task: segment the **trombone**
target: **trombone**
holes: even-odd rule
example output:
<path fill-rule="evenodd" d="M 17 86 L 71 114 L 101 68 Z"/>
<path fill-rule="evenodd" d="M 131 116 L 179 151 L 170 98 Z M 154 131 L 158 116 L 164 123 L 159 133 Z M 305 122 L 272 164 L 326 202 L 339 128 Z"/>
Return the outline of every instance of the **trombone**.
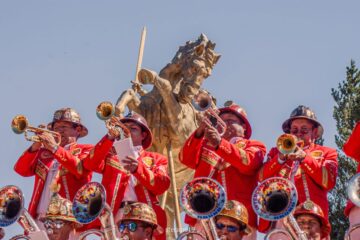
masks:
<path fill-rule="evenodd" d="M 211 95 L 204 91 L 205 90 L 200 90 L 198 94 L 195 95 L 192 101 L 192 104 L 195 109 L 200 112 L 203 112 L 206 117 L 207 115 L 210 122 L 211 122 L 212 126 L 216 128 L 221 136 L 225 133 L 226 129 L 226 124 L 219 116 L 216 112 L 216 109 L 213 109 L 212 101 L 213 102 Z"/>
<path fill-rule="evenodd" d="M 130 132 L 126 126 L 119 120 L 115 117 L 115 108 L 114 106 L 111 102 L 105 101 L 99 104 L 96 109 L 96 114 L 99 119 L 105 121 L 106 127 L 106 128 L 110 130 L 114 130 L 119 133 L 120 139 L 127 136 L 130 136 Z"/>
<path fill-rule="evenodd" d="M 23 115 L 17 115 L 12 119 L 11 126 L 11 127 L 14 133 L 19 134 L 20 134 L 24 133 L 25 139 L 29 141 L 36 142 L 41 142 L 41 139 L 36 135 L 45 132 L 50 133 L 55 139 L 57 145 L 59 146 L 61 141 L 61 135 L 57 132 L 49 130 L 45 128 L 37 127 L 30 126 L 27 118 Z M 33 132 L 33 135 L 28 134 Z"/>

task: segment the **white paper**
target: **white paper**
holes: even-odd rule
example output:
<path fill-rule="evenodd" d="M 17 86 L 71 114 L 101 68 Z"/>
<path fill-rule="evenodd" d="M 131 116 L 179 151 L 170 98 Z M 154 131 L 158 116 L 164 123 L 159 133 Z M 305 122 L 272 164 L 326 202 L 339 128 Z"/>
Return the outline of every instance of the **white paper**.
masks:
<path fill-rule="evenodd" d="M 121 163 L 122 164 L 124 164 L 123 161 L 126 157 L 127 156 L 131 156 L 135 158 L 136 160 L 139 156 L 139 155 L 138 151 L 136 151 L 133 145 L 132 139 L 130 138 L 126 138 L 118 141 L 115 141 L 113 145 L 116 151 L 117 156 Z"/>

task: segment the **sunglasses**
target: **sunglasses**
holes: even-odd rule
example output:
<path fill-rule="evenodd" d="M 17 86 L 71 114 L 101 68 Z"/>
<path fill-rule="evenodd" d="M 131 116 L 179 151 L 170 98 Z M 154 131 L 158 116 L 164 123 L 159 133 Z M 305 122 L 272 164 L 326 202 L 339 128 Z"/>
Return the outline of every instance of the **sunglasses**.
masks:
<path fill-rule="evenodd" d="M 130 223 L 125 224 L 127 223 L 121 223 L 119 226 L 119 230 L 120 232 L 124 232 L 126 228 L 131 232 L 135 232 L 136 231 L 138 227 L 142 227 L 143 226 L 139 225 L 135 222 L 128 222 Z"/>
<path fill-rule="evenodd" d="M 242 226 L 239 228 L 235 226 L 227 225 L 225 225 L 221 223 L 217 223 L 215 224 L 217 229 L 221 230 L 225 228 L 225 226 L 228 232 L 233 232 L 231 233 L 238 231 L 240 228 L 240 231 L 244 230 L 246 227 L 247 226 Z"/>
<path fill-rule="evenodd" d="M 60 220 L 45 220 L 44 223 L 44 227 L 47 229 L 51 228 L 55 229 L 53 228 L 59 229 L 63 227 L 65 223 L 64 221 Z"/>

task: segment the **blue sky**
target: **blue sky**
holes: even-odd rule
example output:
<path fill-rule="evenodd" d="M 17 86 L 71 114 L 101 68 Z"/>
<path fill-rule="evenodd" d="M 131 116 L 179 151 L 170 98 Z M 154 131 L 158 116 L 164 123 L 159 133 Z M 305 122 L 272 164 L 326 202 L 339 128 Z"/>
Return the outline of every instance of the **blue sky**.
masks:
<path fill-rule="evenodd" d="M 2 161 L 0 172 L 0 186 L 14 184 L 23 188 L 27 206 L 32 192 L 33 178 L 23 178 L 13 173 L 13 166 L 17 159 L 30 144 L 20 136 L 13 134 L 10 128 L 11 119 L 17 114 L 25 114 L 33 125 L 50 122 L 55 109 L 67 106 L 73 107 L 79 111 L 90 134 L 80 142 L 87 143 L 96 143 L 106 131 L 103 123 L 95 117 L 95 108 L 99 102 L 106 100 L 115 102 L 122 91 L 130 87 L 130 82 L 134 77 L 141 28 L 146 25 L 148 31 L 143 62 L 143 67 L 158 71 L 171 60 L 179 46 L 190 40 L 194 40 L 203 32 L 217 45 L 215 50 L 223 55 L 210 76 L 203 85 L 214 94 L 220 106 L 229 98 L 246 108 L 253 130 L 253 138 L 264 141 L 268 148 L 272 147 L 276 139 L 281 133 L 281 124 L 298 104 L 310 106 L 317 114 L 325 129 L 325 144 L 334 147 L 335 123 L 332 117 L 334 103 L 330 90 L 345 78 L 345 69 L 352 58 L 360 64 L 359 42 L 360 36 L 358 29 L 360 3 L 356 1 L 217 1 L 205 0 L 189 1 L 106 1 L 92 0 L 34 1 L 2 0 L 0 4 L 0 87 L 1 121 L 0 130 Z M 9 237 L 20 231 L 19 227 L 13 226 L 6 229 Z"/>

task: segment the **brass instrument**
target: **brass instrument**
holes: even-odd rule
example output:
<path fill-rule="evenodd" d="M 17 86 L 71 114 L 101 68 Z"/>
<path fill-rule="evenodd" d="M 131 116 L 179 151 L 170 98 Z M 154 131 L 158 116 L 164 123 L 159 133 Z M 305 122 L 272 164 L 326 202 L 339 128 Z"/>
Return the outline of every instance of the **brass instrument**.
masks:
<path fill-rule="evenodd" d="M 207 237 L 200 233 L 196 231 L 192 230 L 188 231 L 187 231 L 180 234 L 177 238 L 177 240 L 189 239 L 196 240 L 207 240 Z"/>
<path fill-rule="evenodd" d="M 271 221 L 276 221 L 287 218 L 285 219 L 289 223 L 284 225 L 287 226 L 289 233 L 287 236 L 292 237 L 291 239 L 307 240 L 306 234 L 301 230 L 296 221 L 292 213 L 295 209 L 298 198 L 297 190 L 293 182 L 287 179 L 279 177 L 273 177 L 263 181 L 257 186 L 252 195 L 252 205 L 255 212 L 259 217 Z M 277 229 L 269 232 L 265 239 L 269 239 L 271 235 L 280 231 Z"/>
<path fill-rule="evenodd" d="M 61 139 L 61 135 L 58 133 L 54 131 L 49 130 L 45 128 L 36 127 L 30 126 L 27 118 L 23 115 L 17 115 L 12 119 L 11 126 L 11 127 L 14 133 L 19 134 L 20 134 L 24 133 L 25 139 L 29 141 L 36 142 L 41 142 L 41 139 L 36 135 L 43 132 L 46 132 L 52 134 L 55 139 L 57 145 L 60 145 Z M 30 132 L 34 134 L 34 135 L 29 136 Z"/>
<path fill-rule="evenodd" d="M 349 227 L 349 228 L 345 233 L 345 235 L 344 240 L 352 240 L 351 235 L 352 232 L 360 228 L 360 223 L 356 224 L 352 225 L 354 226 Z"/>
<path fill-rule="evenodd" d="M 42 240 L 48 240 L 46 233 L 40 230 L 36 223 L 27 210 L 23 207 L 24 203 L 24 199 L 22 191 L 17 187 L 12 185 L 8 185 L 0 189 L 0 227 L 5 227 L 10 225 L 17 221 L 22 227 L 25 231 L 30 236 L 37 234 L 37 239 Z M 13 237 L 10 239 L 30 239 L 28 236 L 21 234 Z"/>
<path fill-rule="evenodd" d="M 113 104 L 111 102 L 105 101 L 99 104 L 96 109 L 96 114 L 99 119 L 105 121 L 106 127 L 108 129 L 117 131 L 120 137 L 120 139 L 124 137 L 125 136 L 129 136 L 130 132 L 126 126 L 114 116 L 115 112 L 115 108 Z"/>
<path fill-rule="evenodd" d="M 204 91 L 200 90 L 198 94 L 194 96 L 194 99 L 192 100 L 192 104 L 196 110 L 200 112 L 204 112 L 204 115 L 208 117 L 213 127 L 215 127 L 218 131 L 220 135 L 224 134 L 226 130 L 226 124 L 219 116 L 216 112 L 214 108 L 213 109 L 212 99 L 211 95 Z"/>
<path fill-rule="evenodd" d="M 84 232 L 80 235 L 79 239 L 86 239 L 87 236 L 93 234 L 102 237 L 102 239 L 111 240 L 116 240 L 115 226 L 112 212 L 110 207 L 106 203 L 106 192 L 104 187 L 100 183 L 94 182 L 90 182 L 81 187 L 77 192 L 74 198 L 72 211 L 77 221 L 82 224 L 86 224 L 90 223 L 99 217 L 102 225 L 104 221 L 101 220 L 102 215 L 106 215 L 107 218 L 110 218 L 111 227 L 112 231 L 103 231 L 95 229 L 91 229 Z M 101 226 L 105 229 L 107 226 Z"/>
<path fill-rule="evenodd" d="M 347 188 L 347 194 L 351 202 L 358 207 L 360 207 L 360 173 L 357 173 L 350 179 Z M 360 223 L 359 223 L 349 227 L 349 228 L 346 232 L 344 240 L 351 240 L 351 233 L 355 230 L 360 228 Z"/>
<path fill-rule="evenodd" d="M 219 214 L 225 206 L 226 200 L 226 193 L 223 187 L 217 181 L 212 179 L 208 177 L 200 177 L 194 179 L 186 184 L 181 190 L 180 195 L 180 203 L 182 207 L 188 215 L 194 218 L 199 219 L 204 228 L 206 235 L 206 239 L 210 240 L 214 240 L 218 239 L 214 223 L 212 218 Z M 185 236 L 190 235 L 190 232 L 181 233 L 177 239 L 181 239 Z"/>
<path fill-rule="evenodd" d="M 358 173 L 352 177 L 349 181 L 347 188 L 347 194 L 352 203 L 356 205 L 358 207 L 360 207 L 360 173 Z"/>
<path fill-rule="evenodd" d="M 303 141 L 299 141 L 295 135 L 289 134 L 282 134 L 282 135 L 278 137 L 276 144 L 277 148 L 281 153 L 285 155 L 287 154 L 294 153 L 299 145 L 301 146 L 302 142 Z"/>

